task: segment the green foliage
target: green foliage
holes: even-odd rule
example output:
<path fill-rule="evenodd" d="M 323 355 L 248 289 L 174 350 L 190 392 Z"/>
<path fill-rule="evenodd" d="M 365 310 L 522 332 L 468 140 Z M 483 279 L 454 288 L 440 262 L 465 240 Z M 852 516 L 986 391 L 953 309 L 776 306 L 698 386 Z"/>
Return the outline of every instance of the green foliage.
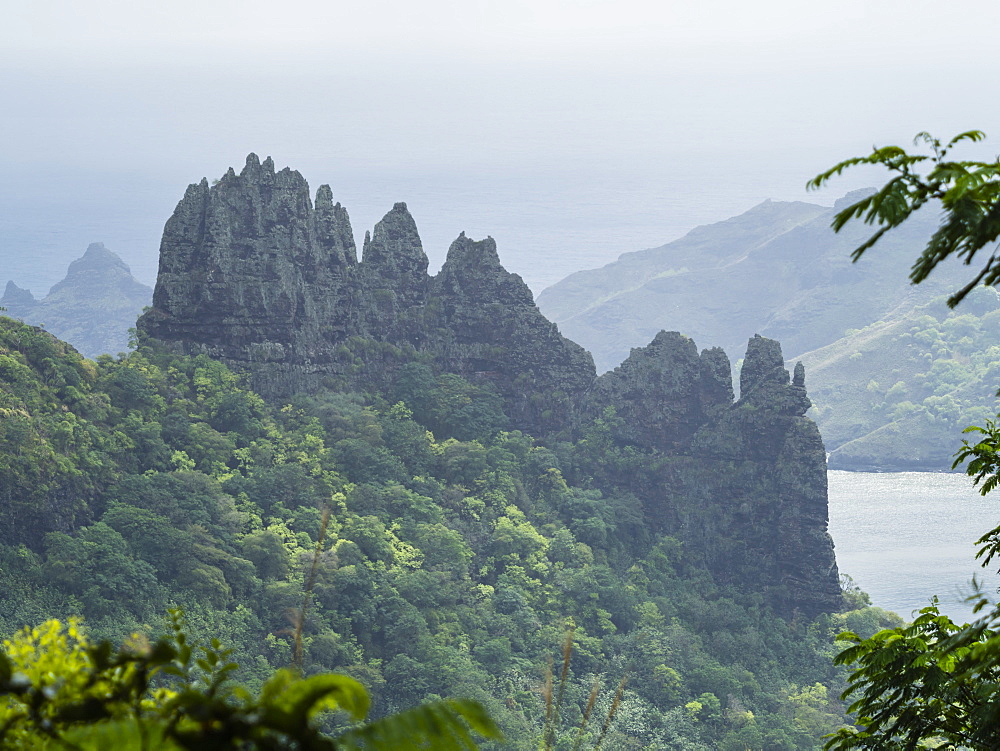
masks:
<path fill-rule="evenodd" d="M 879 630 L 867 638 L 846 631 L 839 638 L 854 643 L 836 655 L 836 664 L 856 666 L 843 696 L 855 699 L 849 709 L 856 715 L 857 726 L 841 728 L 828 740 L 827 749 L 906 749 L 947 747 L 987 751 L 1000 746 L 1000 639 L 994 630 L 1000 619 L 1000 609 L 982 597 L 974 610 L 987 612 L 972 624 L 956 624 L 937 610 L 936 603 L 922 611 L 912 624 Z M 838 213 L 833 226 L 838 230 L 856 218 L 882 227 L 854 252 L 855 261 L 889 231 L 930 201 L 939 201 L 943 209 L 942 223 L 913 267 L 911 278 L 915 284 L 924 280 L 937 264 L 953 253 L 970 265 L 978 251 L 996 240 L 1000 232 L 1000 163 L 954 162 L 944 160 L 951 147 L 964 140 L 977 141 L 984 137 L 978 130 L 954 137 L 946 146 L 924 133 L 917 137 L 931 146 L 933 156 L 913 156 L 896 147 L 875 150 L 871 156 L 841 162 L 809 183 L 814 188 L 855 164 L 880 164 L 898 174 L 878 192 Z M 976 444 L 965 439 L 952 468 L 967 462 L 966 470 L 985 496 L 1000 483 L 998 456 L 1000 430 L 994 421 L 986 421 L 986 427 L 971 426 L 964 431 L 982 436 Z M 972 281 L 947 299 L 952 308 L 980 284 L 1000 284 L 1000 266 L 995 252 Z M 986 566 L 1000 550 L 1000 531 L 998 527 L 979 539 L 979 556 Z M 974 320 L 957 318 L 946 323 L 964 346 L 973 345 Z M 937 362 L 931 369 L 933 377 L 946 383 L 962 376 L 954 373 L 955 364 Z M 934 348 L 938 332 L 933 328 L 913 334 L 920 346 Z M 914 168 L 923 162 L 930 162 L 931 170 L 923 177 Z"/>
<path fill-rule="evenodd" d="M 412 410 L 417 419 L 438 436 L 445 438 L 450 437 L 467 440 L 480 436 L 492 434 L 505 427 L 507 420 L 503 413 L 500 399 L 497 394 L 482 387 L 471 384 L 456 374 L 445 373 L 435 376 L 429 367 L 421 364 L 411 363 L 401 367 L 394 389 L 394 396 Z"/>
<path fill-rule="evenodd" d="M 24 630 L 5 643 L 0 659 L 0 693 L 8 700 L 0 709 L 0 744 L 11 749 L 75 748 L 214 749 L 413 749 L 430 747 L 458 751 L 477 748 L 469 729 L 487 738 L 501 739 L 499 730 L 478 702 L 454 700 L 436 702 L 355 727 L 335 738 L 322 733 L 319 722 L 323 713 L 338 710 L 354 721 L 363 721 L 369 712 L 370 697 L 359 681 L 344 675 L 326 673 L 303 677 L 288 669 L 275 670 L 256 695 L 230 680 L 237 666 L 228 660 L 230 653 L 215 638 L 208 647 L 189 642 L 179 611 L 172 611 L 172 636 L 150 644 L 137 637 L 116 652 L 109 643 L 90 644 L 73 621 L 66 628 L 56 620 Z"/>
<path fill-rule="evenodd" d="M 705 566 L 705 555 L 724 555 L 732 568 L 756 566 L 724 542 L 728 531 L 706 510 L 713 506 L 695 458 L 670 461 L 620 442 L 622 419 L 606 413 L 578 438 L 544 445 L 506 425 L 491 392 L 412 367 L 407 395 L 322 392 L 280 407 L 263 403 L 229 370 L 204 357 L 181 357 L 146 346 L 118 359 L 83 360 L 43 332 L 0 319 L 0 543 L 0 634 L 12 635 L 27 623 L 82 615 L 93 637 L 120 643 L 132 632 L 153 633 L 164 606 L 183 606 L 192 640 L 218 638 L 232 648 L 233 675 L 257 702 L 278 669 L 295 662 L 308 677 L 335 671 L 363 683 L 372 701 L 370 730 L 349 737 L 362 748 L 394 731 L 378 724 L 407 706 L 431 704 L 406 716 L 427 728 L 464 705 L 435 705 L 444 696 L 466 696 L 485 707 L 516 749 L 534 748 L 544 723 L 537 696 L 546 657 L 559 646 L 567 617 L 577 623 L 573 664 L 566 678 L 559 743 L 572 743 L 596 679 L 607 687 L 595 701 L 589 743 L 597 739 L 622 673 L 630 669 L 602 747 L 818 749 L 819 723 L 834 731 L 844 719 L 835 701 L 814 723 L 796 715 L 805 688 L 820 683 L 835 697 L 846 674 L 829 663 L 831 636 L 847 624 L 843 619 L 785 621 L 764 605 L 760 595 L 712 578 Z M 657 525 L 666 518 L 713 529 L 703 544 L 682 544 Z M 134 736 L 138 729 L 110 718 L 93 729 L 107 745 Z M 325 715 L 309 721 L 334 736 L 350 730 L 343 717 Z M 852 622 L 878 622 L 880 612 L 856 602 Z M 684 705 L 715 696 L 719 705 L 692 717 Z M 330 509 L 325 544 L 318 545 L 324 508 Z M 732 465 L 731 485 L 742 484 L 741 465 Z"/>
<path fill-rule="evenodd" d="M 1000 482 L 1000 454 L 997 449 L 1000 444 L 1000 428 L 992 419 L 985 422 L 986 427 L 970 426 L 962 432 L 969 433 L 979 433 L 984 437 L 974 443 L 964 439 L 953 463 L 953 468 L 966 464 L 966 472 L 979 487 L 981 495 L 985 495 L 995 489 Z"/>
<path fill-rule="evenodd" d="M 479 703 L 467 700 L 450 699 L 426 704 L 371 722 L 360 728 L 349 731 L 337 738 L 337 747 L 352 750 L 392 749 L 396 751 L 421 751 L 429 747 L 443 751 L 462 751 L 479 747 L 466 727 L 485 737 L 498 739 L 502 737 L 498 729 Z"/>
<path fill-rule="evenodd" d="M 834 467 L 871 466 L 946 468 L 951 461 L 955 434 L 965 426 L 997 411 L 1000 404 L 995 394 L 1000 377 L 997 364 L 1000 351 L 1000 296 L 995 289 L 982 287 L 970 293 L 960 310 L 948 309 L 944 296 L 920 307 L 903 309 L 803 358 L 810 377 L 810 396 L 814 406 L 813 415 L 820 427 Z"/>
<path fill-rule="evenodd" d="M 570 666 L 574 648 L 574 638 L 575 626 L 571 625 L 567 630 L 563 646 L 561 667 L 557 680 L 554 676 L 552 662 L 548 666 L 542 691 L 545 707 L 545 718 L 538 745 L 539 751 L 550 751 L 557 747 L 557 738 L 567 747 L 571 737 L 573 751 L 579 750 L 585 741 L 596 751 L 603 743 L 619 708 L 628 678 L 627 674 L 622 676 L 603 721 L 598 717 L 594 718 L 597 722 L 590 728 L 593 711 L 601 692 L 600 678 L 595 678 L 581 716 L 576 727 L 569 730 L 560 726 L 561 722 L 569 682 Z"/>
<path fill-rule="evenodd" d="M 57 532 L 47 535 L 45 543 L 46 556 L 45 573 L 50 580 L 72 594 L 78 596 L 85 609 L 96 616 L 112 615 L 123 604 L 139 616 L 149 606 L 158 589 L 155 571 L 149 563 L 131 557 L 127 541 L 118 533 L 102 521 L 91 526 L 82 528 L 73 536 Z"/>
<path fill-rule="evenodd" d="M 973 130 L 958 135 L 945 144 L 925 132 L 917 135 L 914 142 L 923 143 L 930 148 L 931 154 L 911 154 L 896 146 L 875 148 L 872 154 L 843 161 L 812 179 L 807 187 L 818 188 L 850 167 L 861 165 L 880 165 L 896 174 L 881 189 L 840 211 L 834 219 L 833 227 L 837 232 L 853 220 L 861 219 L 867 224 L 879 227 L 868 239 L 854 250 L 852 257 L 856 261 L 888 232 L 902 224 L 916 211 L 929 204 L 939 203 L 943 211 L 941 223 L 912 267 L 910 278 L 915 284 L 923 281 L 940 262 L 953 254 L 969 266 L 978 252 L 997 240 L 1000 235 L 1000 162 L 954 161 L 945 159 L 952 148 L 964 141 L 977 142 L 985 138 L 984 132 Z M 974 278 L 948 298 L 948 305 L 954 307 L 979 284 L 1000 284 L 1000 263 L 995 251 Z M 924 175 L 920 169 L 929 166 Z"/>
<path fill-rule="evenodd" d="M 857 713 L 858 728 L 842 728 L 827 744 L 828 749 L 915 749 L 930 741 L 936 744 L 984 751 L 997 748 L 1000 740 L 1000 638 L 991 627 L 997 616 L 996 610 L 973 625 L 957 625 L 933 605 L 922 610 L 912 624 L 879 631 L 866 640 L 851 632 L 842 633 L 839 638 L 854 643 L 836 657 L 837 664 L 856 665 L 845 695 L 855 696 L 849 711 Z"/>

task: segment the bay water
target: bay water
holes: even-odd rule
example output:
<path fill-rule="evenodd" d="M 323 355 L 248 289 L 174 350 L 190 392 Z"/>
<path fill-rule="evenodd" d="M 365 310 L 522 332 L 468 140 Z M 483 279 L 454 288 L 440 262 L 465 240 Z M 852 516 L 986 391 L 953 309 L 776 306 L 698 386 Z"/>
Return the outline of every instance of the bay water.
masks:
<path fill-rule="evenodd" d="M 977 538 L 1000 524 L 1000 492 L 982 497 L 964 474 L 917 472 L 883 473 L 828 471 L 830 531 L 836 546 L 836 556 L 841 573 L 848 574 L 872 598 L 873 604 L 896 612 L 910 621 L 914 610 L 927 606 L 933 594 L 939 597 L 941 610 L 955 620 L 968 621 L 972 616 L 971 606 L 963 600 L 973 591 L 970 583 L 975 576 L 986 594 L 995 600 L 1000 582 L 995 564 L 984 570 L 975 558 Z"/>

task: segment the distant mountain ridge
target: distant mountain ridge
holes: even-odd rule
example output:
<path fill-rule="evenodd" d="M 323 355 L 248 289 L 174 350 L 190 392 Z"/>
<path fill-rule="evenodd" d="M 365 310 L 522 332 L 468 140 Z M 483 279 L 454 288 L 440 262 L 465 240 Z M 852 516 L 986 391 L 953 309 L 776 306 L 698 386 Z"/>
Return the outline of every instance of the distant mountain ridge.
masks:
<path fill-rule="evenodd" d="M 696 229 L 683 238 L 658 248 L 623 255 L 603 268 L 575 273 L 539 295 L 538 307 L 557 322 L 564 333 L 591 350 L 599 371 L 613 366 L 632 347 L 640 346 L 650 333 L 663 328 L 679 330 L 705 344 L 732 350 L 736 343 L 755 333 L 781 340 L 790 365 L 801 359 L 810 372 L 811 412 L 824 437 L 832 468 L 863 470 L 948 470 L 966 425 L 981 424 L 1000 408 L 995 392 L 1000 383 L 1000 336 L 995 335 L 1000 299 L 994 289 L 981 289 L 956 311 L 948 311 L 942 296 L 963 284 L 963 264 L 944 265 L 917 287 L 907 281 L 910 265 L 935 229 L 936 216 L 917 216 L 887 235 L 858 264 L 851 263 L 851 251 L 867 238 L 866 226 L 848 226 L 838 235 L 829 228 L 835 213 L 865 194 L 861 190 L 841 198 L 833 208 L 801 203 L 765 202 L 739 216 Z"/>
<path fill-rule="evenodd" d="M 87 357 L 94 358 L 101 354 L 116 354 L 128 349 L 128 330 L 134 327 L 137 317 L 152 300 L 152 289 L 134 278 L 128 265 L 101 242 L 91 243 L 83 256 L 70 264 L 66 277 L 53 286 L 46 297 L 38 301 L 30 291 L 19 287 L 12 281 L 8 281 L 0 306 L 6 308 L 4 314 L 33 325 L 42 325 L 53 334 L 71 344 Z"/>
<path fill-rule="evenodd" d="M 681 239 L 656 248 L 622 255 L 618 260 L 599 269 L 577 272 L 542 292 L 536 299 L 540 309 L 560 326 L 560 331 L 592 352 L 599 371 L 607 370 L 661 329 L 681 331 L 703 344 L 738 352 L 740 343 L 756 333 L 780 340 L 790 360 L 839 339 L 847 329 L 865 327 L 904 303 L 926 302 L 951 288 L 962 273 L 955 266 L 941 269 L 919 287 L 908 284 L 908 273 L 912 259 L 934 228 L 935 218 L 918 216 L 881 240 L 879 248 L 852 265 L 849 253 L 867 237 L 864 226 L 849 226 L 837 235 L 829 227 L 836 210 L 861 196 L 863 191 L 847 195 L 831 208 L 800 202 L 767 201 L 732 219 L 697 228 Z"/>

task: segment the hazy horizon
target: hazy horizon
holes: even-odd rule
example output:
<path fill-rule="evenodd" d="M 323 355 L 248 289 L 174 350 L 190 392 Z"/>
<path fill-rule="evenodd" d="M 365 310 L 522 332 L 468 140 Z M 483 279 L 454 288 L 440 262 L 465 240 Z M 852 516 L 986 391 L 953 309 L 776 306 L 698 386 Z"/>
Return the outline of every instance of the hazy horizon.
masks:
<path fill-rule="evenodd" d="M 573 271 L 609 262 L 622 253 L 660 245 L 701 224 L 726 219 L 768 198 L 829 204 L 847 190 L 878 182 L 880 175 L 858 173 L 817 194 L 806 194 L 805 181 L 837 160 L 868 151 L 873 144 L 906 143 L 921 129 L 946 136 L 975 127 L 992 133 L 1000 105 L 982 95 L 979 71 L 988 70 L 989 48 L 984 42 L 1000 10 L 984 2 L 959 3 L 945 16 L 930 2 L 799 4 L 772 0 L 751 6 L 717 1 L 698 4 L 519 2 L 331 3 L 182 3 L 150 8 L 106 0 L 86 4 L 44 3 L 19 6 L 0 33 L 0 94 L 7 105 L 0 126 L 7 149 L 0 215 L 0 283 L 12 278 L 41 297 L 90 242 L 100 241 L 123 257 L 142 281 L 153 283 L 160 231 L 188 183 L 241 167 L 248 151 L 301 171 L 313 189 L 326 182 L 349 211 L 358 240 L 396 201 L 408 202 L 434 268 L 458 233 L 496 237 L 503 261 L 538 291 Z M 993 140 L 977 154 L 996 154 Z"/>

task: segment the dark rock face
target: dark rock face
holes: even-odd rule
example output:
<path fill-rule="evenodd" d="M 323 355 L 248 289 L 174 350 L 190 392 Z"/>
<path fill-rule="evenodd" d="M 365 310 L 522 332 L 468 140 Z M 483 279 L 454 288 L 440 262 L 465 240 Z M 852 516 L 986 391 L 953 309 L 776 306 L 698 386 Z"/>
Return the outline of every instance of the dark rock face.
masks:
<path fill-rule="evenodd" d="M 740 376 L 741 398 L 721 419 L 719 434 L 729 437 L 733 472 L 723 481 L 739 505 L 736 521 L 741 525 L 747 563 L 769 569 L 773 584 L 772 598 L 786 610 L 799 609 L 810 615 L 835 608 L 841 600 L 839 577 L 832 541 L 827 531 L 828 519 L 826 451 L 816 423 L 804 416 L 810 405 L 805 388 L 805 369 L 799 362 L 790 383 L 778 342 L 758 336 L 750 339 Z"/>
<path fill-rule="evenodd" d="M 445 264 L 431 283 L 431 296 L 440 306 L 434 328 L 441 336 L 433 348 L 441 359 L 442 367 L 474 381 L 488 381 L 502 396 L 515 426 L 531 426 L 532 432 L 543 433 L 566 427 L 575 405 L 573 397 L 582 394 L 593 382 L 595 372 L 592 358 L 583 348 L 561 336 L 556 326 L 540 313 L 534 303 L 531 291 L 518 275 L 507 272 L 500 263 L 495 242 L 491 237 L 477 243 L 462 234 L 451 244 Z"/>
<path fill-rule="evenodd" d="M 152 310 L 140 320 L 140 328 L 153 337 L 178 343 L 185 351 L 206 353 L 253 373 L 253 385 L 265 394 L 287 394 L 315 386 L 331 366 L 334 344 L 347 335 L 350 319 L 347 276 L 357 260 L 347 211 L 332 202 L 332 194 L 326 185 L 317 192 L 317 209 L 311 203 L 308 184 L 299 173 L 286 168 L 276 173 L 270 158 L 262 164 L 251 154 L 239 176 L 232 169 L 212 188 L 206 180 L 190 186 L 165 227 Z"/>
<path fill-rule="evenodd" d="M 492 238 L 478 243 L 460 235 L 439 275 L 431 278 L 417 228 L 404 203 L 397 203 L 365 240 L 359 264 L 347 211 L 333 201 L 329 186 L 320 186 L 313 205 L 307 184 L 299 173 L 286 169 L 276 173 L 272 162 L 251 155 L 239 176 L 231 170 L 211 188 L 206 180 L 190 186 L 164 229 L 153 308 L 139 321 L 140 332 L 189 353 L 206 353 L 250 374 L 253 387 L 267 397 L 279 398 L 334 382 L 366 388 L 384 384 L 398 363 L 425 354 L 443 369 L 495 385 L 517 427 L 539 432 L 566 424 L 573 398 L 590 384 L 595 374 L 591 355 L 565 338 L 538 312 L 527 285 L 501 267 Z"/>
<path fill-rule="evenodd" d="M 749 340 L 747 352 L 740 376 L 741 395 L 740 404 L 777 410 L 783 414 L 803 416 L 812 404 L 806 395 L 804 366 L 800 363 L 795 367 L 795 380 L 789 386 L 789 374 L 785 368 L 780 345 L 777 341 L 756 335 Z"/>
<path fill-rule="evenodd" d="M 7 309 L 4 314 L 34 325 L 41 325 L 58 337 L 70 343 L 84 355 L 93 358 L 105 353 L 114 354 L 127 350 L 129 341 L 129 330 L 144 307 L 149 304 L 152 290 L 132 277 L 130 269 L 120 258 L 101 243 L 92 243 L 82 257 L 71 263 L 65 278 L 53 286 L 45 298 L 37 301 L 30 292 L 19 288 L 12 281 L 8 283 L 0 305 Z"/>
<path fill-rule="evenodd" d="M 810 405 L 804 389 L 805 370 L 799 365 L 791 384 L 777 342 L 757 336 L 750 340 L 741 372 L 741 399 L 734 404 L 729 361 L 721 349 L 705 350 L 699 355 L 693 341 L 675 332 L 660 332 L 649 346 L 635 349 L 621 366 L 597 379 L 580 412 L 580 423 L 601 415 L 608 406 L 615 409 L 614 438 L 620 443 L 651 451 L 647 476 L 631 481 L 645 489 L 648 522 L 685 540 L 720 580 L 747 587 L 764 585 L 772 602 L 784 612 L 799 610 L 810 615 L 836 608 L 840 602 L 839 576 L 828 529 L 825 447 L 814 423 L 803 415 Z"/>
<path fill-rule="evenodd" d="M 428 298 L 430 278 L 427 272 L 428 260 L 423 250 L 415 222 L 408 211 L 405 203 L 396 203 L 392 208 L 365 238 L 361 264 L 358 269 L 356 305 L 360 316 L 354 330 L 354 334 L 401 346 L 422 349 L 429 333 L 424 318 Z"/>
<path fill-rule="evenodd" d="M 608 405 L 615 406 L 618 417 L 624 422 L 619 438 L 623 442 L 666 452 L 675 452 L 689 446 L 694 435 L 707 420 L 702 401 L 702 364 L 695 342 L 677 332 L 660 331 L 648 346 L 634 349 L 621 366 L 597 379 L 590 394 L 585 414 L 596 416 Z M 710 393 L 719 384 L 711 383 L 707 389 Z"/>
<path fill-rule="evenodd" d="M 390 389 L 398 366 L 416 360 L 496 390 L 513 425 L 540 437 L 580 435 L 612 408 L 612 440 L 650 459 L 617 483 L 641 493 L 648 524 L 683 540 L 719 579 L 756 591 L 762 588 L 780 609 L 815 614 L 840 604 L 839 581 L 827 524 L 825 456 L 818 430 L 804 415 L 809 406 L 800 365 L 791 384 L 777 342 L 759 337 L 751 338 L 740 379 L 741 397 L 735 404 L 729 359 L 720 348 L 698 351 L 692 340 L 676 332 L 660 332 L 647 347 L 635 349 L 619 367 L 597 379 L 591 355 L 565 337 L 540 313 L 522 279 L 502 268 L 493 238 L 478 241 L 459 235 L 438 275 L 431 277 L 415 223 L 405 204 L 397 203 L 365 239 L 359 263 L 347 214 L 323 185 L 312 202 L 304 178 L 251 155 L 239 176 L 231 170 L 212 188 L 206 181 L 190 186 L 165 228 L 153 308 L 139 320 L 140 332 L 188 354 L 207 353 L 248 374 L 255 389 L 271 399 L 332 385 L 375 391 Z"/>

